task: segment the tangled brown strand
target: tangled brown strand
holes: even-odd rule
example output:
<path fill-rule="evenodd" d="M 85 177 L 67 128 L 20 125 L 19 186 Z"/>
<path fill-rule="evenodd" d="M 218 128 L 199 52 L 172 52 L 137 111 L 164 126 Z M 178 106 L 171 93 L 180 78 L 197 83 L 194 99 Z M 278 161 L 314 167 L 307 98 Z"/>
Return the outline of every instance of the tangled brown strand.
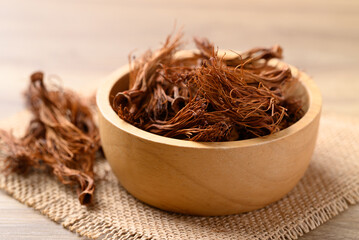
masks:
<path fill-rule="evenodd" d="M 282 58 L 282 49 L 277 45 L 271 48 L 255 48 L 231 58 L 220 57 L 213 44 L 205 39 L 194 39 L 199 52 L 188 58 L 176 58 L 175 55 L 181 45 L 182 34 L 178 34 L 172 39 L 168 37 L 163 47 L 153 53 L 149 51 L 134 62 L 130 62 L 131 67 L 129 90 L 117 93 L 113 98 L 113 108 L 122 119 L 142 129 L 162 136 L 195 141 L 222 141 L 246 139 L 271 134 L 289 126 L 301 118 L 303 114 L 301 100 L 286 97 L 285 90 L 298 80 L 292 76 L 289 66 L 280 69 L 270 65 L 269 60 L 276 58 Z"/>
<path fill-rule="evenodd" d="M 31 75 L 31 82 L 29 87 L 25 94 L 28 106 L 33 116 L 24 136 L 21 138 L 16 138 L 10 133 L 0 129 L 1 150 L 5 158 L 5 169 L 11 172 L 25 173 L 35 169 L 51 171 L 63 184 L 70 185 L 79 185 L 78 193 L 79 200 L 81 204 L 87 204 L 91 203 L 95 187 L 94 180 L 93 166 L 96 153 L 100 147 L 100 142 L 98 129 L 93 119 L 92 113 L 89 105 L 85 103 L 76 95 L 69 91 L 62 91 L 59 89 L 49 91 L 46 87 L 43 80 L 43 73 L 37 72 Z"/>

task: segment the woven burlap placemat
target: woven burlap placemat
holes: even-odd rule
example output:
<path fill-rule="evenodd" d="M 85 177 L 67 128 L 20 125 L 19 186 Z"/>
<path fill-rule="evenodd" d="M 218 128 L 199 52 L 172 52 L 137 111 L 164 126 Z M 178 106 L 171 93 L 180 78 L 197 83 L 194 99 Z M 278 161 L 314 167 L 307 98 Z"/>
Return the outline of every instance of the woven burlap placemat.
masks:
<path fill-rule="evenodd" d="M 95 171 L 97 173 L 94 203 L 92 207 L 80 206 L 74 189 L 64 186 L 54 179 L 46 174 L 40 173 L 34 173 L 25 177 L 14 174 L 6 176 L 0 173 L 0 188 L 21 202 L 39 211 L 54 221 L 61 224 L 66 228 L 88 238 L 121 239 L 294 239 L 315 228 L 346 209 L 349 205 L 359 202 L 359 120 L 326 114 L 322 118 L 317 146 L 311 163 L 305 175 L 292 191 L 279 201 L 259 210 L 243 214 L 218 217 L 196 217 L 170 213 L 153 208 L 138 201 L 124 190 L 113 175 L 107 162 L 103 159 L 98 160 Z M 21 114 L 10 120 L 0 122 L 0 127 L 13 127 L 17 132 L 21 131 L 21 127 L 26 119 L 28 114 Z"/>

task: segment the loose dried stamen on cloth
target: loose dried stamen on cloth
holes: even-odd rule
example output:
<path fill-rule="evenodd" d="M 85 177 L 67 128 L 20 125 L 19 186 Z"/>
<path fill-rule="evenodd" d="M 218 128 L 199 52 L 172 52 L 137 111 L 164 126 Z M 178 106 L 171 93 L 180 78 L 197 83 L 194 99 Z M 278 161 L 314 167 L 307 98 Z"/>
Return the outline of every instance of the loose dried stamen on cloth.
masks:
<path fill-rule="evenodd" d="M 47 170 L 51 171 L 63 184 L 78 185 L 78 193 L 80 204 L 87 204 L 91 203 L 95 188 L 93 166 L 96 153 L 100 147 L 100 140 L 97 126 L 94 121 L 90 106 L 74 93 L 66 90 L 64 91 L 58 88 L 54 90 L 48 90 L 43 81 L 43 73 L 38 72 L 31 75 L 31 82 L 29 87 L 25 94 L 28 107 L 31 112 L 33 117 L 23 137 L 17 138 L 10 133 L 0 129 L 0 148 L 4 158 L 6 170 L 23 174 L 34 169 Z"/>

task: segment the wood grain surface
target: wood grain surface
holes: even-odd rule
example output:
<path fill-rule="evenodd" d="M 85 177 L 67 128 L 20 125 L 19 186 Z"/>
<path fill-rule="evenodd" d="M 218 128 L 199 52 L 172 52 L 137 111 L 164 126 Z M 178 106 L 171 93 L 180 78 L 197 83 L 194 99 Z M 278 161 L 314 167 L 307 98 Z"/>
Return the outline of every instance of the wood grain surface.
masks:
<path fill-rule="evenodd" d="M 98 80 L 126 62 L 129 52 L 134 51 L 138 54 L 147 49 L 157 47 L 172 30 L 175 22 L 179 27 L 183 26 L 187 41 L 194 36 L 207 36 L 221 48 L 243 50 L 256 46 L 268 46 L 278 43 L 283 46 L 286 61 L 310 74 L 317 83 L 323 94 L 324 110 L 359 118 L 359 0 L 335 1 L 331 0 L 273 1 L 256 0 L 234 1 L 227 0 L 217 1 L 201 0 L 195 1 L 185 0 L 181 1 L 139 0 L 126 1 L 106 0 L 73 1 L 67 0 L 57 1 L 53 0 L 13 1 L 0 0 L 0 118 L 5 118 L 23 109 L 21 93 L 27 84 L 29 74 L 36 70 L 44 70 L 51 80 L 62 85 L 86 92 L 94 91 L 99 82 Z M 78 239 L 76 235 L 71 233 L 37 213 L 0 192 L 0 239 Z M 303 237 L 301 239 L 359 239 L 359 205 L 356 205 Z M 192 48 L 193 44 L 188 44 L 188 48 Z"/>

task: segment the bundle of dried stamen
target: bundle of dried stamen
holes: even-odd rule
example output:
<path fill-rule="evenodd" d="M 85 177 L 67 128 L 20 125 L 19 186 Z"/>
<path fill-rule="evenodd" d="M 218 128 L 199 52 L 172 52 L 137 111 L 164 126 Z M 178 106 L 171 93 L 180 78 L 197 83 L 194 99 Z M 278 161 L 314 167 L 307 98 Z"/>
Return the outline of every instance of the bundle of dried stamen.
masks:
<path fill-rule="evenodd" d="M 297 121 L 303 115 L 301 103 L 298 99 L 290 99 L 284 94 L 288 86 L 296 81 L 288 67 L 281 69 L 272 66 L 267 62 L 274 58 L 282 58 L 282 50 L 278 45 L 271 48 L 256 48 L 243 53 L 229 59 L 220 58 L 212 43 L 205 39 L 194 39 L 200 53 L 188 58 L 178 58 L 174 57 L 180 45 L 181 34 L 179 34 L 171 41 L 169 36 L 163 47 L 155 53 L 148 52 L 133 64 L 130 74 L 130 83 L 129 90 L 117 93 L 113 98 L 113 108 L 122 119 L 140 128 L 153 133 L 165 136 L 196 141 L 222 141 L 246 139 L 273 133 L 285 128 Z"/>
<path fill-rule="evenodd" d="M 0 129 L 1 150 L 5 157 L 6 169 L 13 172 L 24 173 L 32 169 L 49 170 L 64 184 L 79 184 L 78 190 L 79 200 L 81 204 L 87 204 L 91 203 L 95 187 L 94 182 L 93 164 L 95 159 L 95 155 L 100 146 L 100 141 L 97 127 L 94 122 L 91 110 L 88 105 L 72 92 L 59 89 L 53 90 L 48 90 L 43 81 L 43 73 L 38 72 L 31 75 L 31 83 L 26 93 L 26 98 L 28 106 L 33 116 L 24 136 L 21 138 L 16 138 L 10 133 Z"/>

